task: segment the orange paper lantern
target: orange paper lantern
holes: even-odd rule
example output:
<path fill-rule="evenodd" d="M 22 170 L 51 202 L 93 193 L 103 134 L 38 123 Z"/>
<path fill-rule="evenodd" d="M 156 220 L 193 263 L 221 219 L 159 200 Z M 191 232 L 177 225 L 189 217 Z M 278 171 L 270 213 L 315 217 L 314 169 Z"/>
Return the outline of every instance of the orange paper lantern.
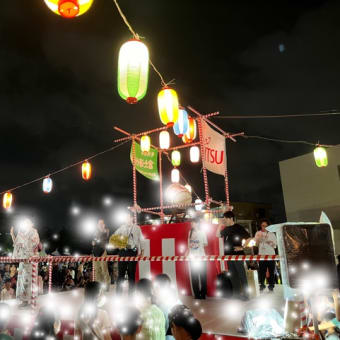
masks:
<path fill-rule="evenodd" d="M 87 161 L 86 161 L 82 163 L 82 178 L 85 180 L 89 180 L 91 178 L 92 170 L 91 164 Z"/>
<path fill-rule="evenodd" d="M 9 209 L 10 208 L 12 204 L 13 198 L 12 194 L 10 192 L 6 192 L 3 197 L 3 206 L 5 209 Z"/>
<path fill-rule="evenodd" d="M 194 119 L 191 117 L 189 117 L 188 120 L 188 127 L 187 132 L 183 135 L 182 140 L 185 143 L 191 143 L 196 138 L 197 134 L 197 127 L 195 119 Z"/>

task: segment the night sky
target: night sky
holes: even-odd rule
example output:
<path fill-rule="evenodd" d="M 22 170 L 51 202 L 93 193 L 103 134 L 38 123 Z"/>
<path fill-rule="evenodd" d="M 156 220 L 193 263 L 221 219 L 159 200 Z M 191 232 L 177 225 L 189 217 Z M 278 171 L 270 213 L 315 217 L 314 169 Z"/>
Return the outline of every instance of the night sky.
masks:
<path fill-rule="evenodd" d="M 340 109 L 340 1 L 334 1 L 202 1 L 121 0 L 120 5 L 137 33 L 145 38 L 151 58 L 166 80 L 175 79 L 175 87 L 182 105 L 190 105 L 203 113 L 220 111 L 220 115 L 241 115 L 314 113 Z M 116 79 L 119 47 L 132 36 L 121 19 L 111 0 L 96 0 L 88 13 L 73 20 L 66 20 L 53 14 L 41 0 L 6 0 L 1 2 L 0 20 L 1 36 L 0 60 L 1 144 L 0 191 L 6 190 L 78 161 L 112 146 L 113 140 L 122 136 L 112 129 L 115 125 L 134 133 L 161 126 L 157 108 L 157 95 L 160 88 L 160 79 L 151 69 L 147 96 L 138 105 L 128 105 L 118 96 Z M 71 205 L 80 206 L 85 215 L 94 213 L 106 217 L 108 226 L 113 227 L 112 210 L 132 203 L 131 165 L 129 161 L 129 143 L 93 160 L 93 179 L 88 182 L 82 180 L 79 166 L 54 176 L 54 191 L 48 195 L 42 194 L 41 181 L 13 192 L 15 203 L 15 213 L 11 215 L 1 213 L 1 230 L 8 229 L 15 214 L 28 211 L 34 216 L 41 234 L 46 241 L 54 231 L 62 231 L 62 243 L 78 238 L 77 218 L 70 216 Z M 313 148 L 306 145 L 294 145 L 239 138 L 237 143 L 228 142 L 227 147 L 231 194 L 231 200 L 273 204 L 272 217 L 275 222 L 285 221 L 284 208 L 278 161 L 311 152 Z M 339 117 L 292 118 L 290 119 L 213 119 L 228 132 L 244 132 L 249 135 L 335 144 L 339 143 Z M 158 205 L 158 185 L 138 175 L 139 201 L 142 206 Z M 199 165 L 191 165 L 188 160 L 181 167 L 182 173 L 191 183 L 199 195 L 203 196 L 202 176 Z M 211 195 L 218 200 L 224 200 L 224 178 L 209 173 Z M 114 207 L 104 208 L 101 200 L 107 194 L 115 199 Z M 169 180 L 171 168 L 165 164 L 164 176 Z"/>

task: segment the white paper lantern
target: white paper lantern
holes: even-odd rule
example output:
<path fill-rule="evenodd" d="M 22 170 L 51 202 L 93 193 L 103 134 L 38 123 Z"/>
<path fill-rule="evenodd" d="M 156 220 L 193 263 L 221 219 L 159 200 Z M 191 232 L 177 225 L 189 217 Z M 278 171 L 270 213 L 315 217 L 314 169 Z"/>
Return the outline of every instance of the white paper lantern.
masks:
<path fill-rule="evenodd" d="M 161 149 L 168 149 L 170 146 L 170 136 L 168 131 L 161 131 L 159 135 L 159 144 Z"/>
<path fill-rule="evenodd" d="M 180 174 L 179 170 L 175 168 L 175 169 L 172 170 L 171 175 L 171 179 L 172 183 L 179 183 L 180 179 Z"/>
<path fill-rule="evenodd" d="M 196 163 L 199 162 L 200 156 L 200 151 L 199 147 L 196 146 L 192 146 L 190 149 L 190 160 L 192 163 Z"/>

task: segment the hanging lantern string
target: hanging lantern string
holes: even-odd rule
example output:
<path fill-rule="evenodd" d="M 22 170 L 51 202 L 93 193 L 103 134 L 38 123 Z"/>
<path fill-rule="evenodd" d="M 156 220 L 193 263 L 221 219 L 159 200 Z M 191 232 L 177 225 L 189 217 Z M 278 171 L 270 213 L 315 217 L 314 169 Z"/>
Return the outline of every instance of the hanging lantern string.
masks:
<path fill-rule="evenodd" d="M 128 21 L 126 17 L 120 7 L 117 0 L 113 0 L 114 3 L 121 17 L 128 28 L 132 34 L 134 38 L 140 40 L 138 39 L 143 38 L 137 34 Z M 160 78 L 162 87 L 172 84 L 174 80 L 169 81 L 171 82 L 166 83 L 162 75 L 158 69 L 155 66 L 151 60 L 152 59 L 149 59 L 149 63 Z"/>
<path fill-rule="evenodd" d="M 309 117 L 329 116 L 333 116 L 340 115 L 340 112 L 332 111 L 326 111 L 328 112 L 323 112 L 312 114 L 293 114 L 273 115 L 247 115 L 217 116 L 213 118 L 220 119 L 263 119 L 270 118 L 268 119 L 275 118 L 288 118 Z"/>
<path fill-rule="evenodd" d="M 111 151 L 112 151 L 117 148 L 128 142 L 129 141 L 123 141 L 123 142 L 103 151 L 100 152 L 89 157 L 87 157 L 83 159 L 82 160 L 72 164 L 64 167 L 64 168 L 56 170 L 38 178 L 30 181 L 23 184 L 2 192 L 0 194 L 1 195 L 7 192 L 12 192 L 23 187 L 27 186 L 36 182 L 38 182 L 47 177 L 47 176 L 50 177 L 57 174 L 79 165 L 83 163 L 84 159 L 89 160 Z"/>
<path fill-rule="evenodd" d="M 330 148 L 335 147 L 339 147 L 340 145 L 331 145 L 315 143 L 310 142 L 302 140 L 288 140 L 272 138 L 261 136 L 257 136 L 241 135 L 242 138 L 248 139 L 250 138 L 263 140 L 276 142 L 294 144 L 303 144 L 313 146 L 320 146 Z"/>

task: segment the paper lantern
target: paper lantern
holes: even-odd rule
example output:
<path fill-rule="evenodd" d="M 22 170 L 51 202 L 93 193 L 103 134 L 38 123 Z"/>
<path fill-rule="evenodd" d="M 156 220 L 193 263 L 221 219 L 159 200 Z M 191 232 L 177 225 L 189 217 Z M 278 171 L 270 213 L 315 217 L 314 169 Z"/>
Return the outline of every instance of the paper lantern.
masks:
<path fill-rule="evenodd" d="M 174 133 L 180 138 L 187 132 L 189 123 L 188 119 L 188 115 L 186 111 L 183 107 L 180 107 L 179 110 L 178 118 L 173 127 Z"/>
<path fill-rule="evenodd" d="M 172 127 L 177 120 L 178 119 L 179 109 L 178 99 L 176 91 L 166 86 L 159 92 L 158 97 L 158 106 L 160 118 L 163 124 Z"/>
<path fill-rule="evenodd" d="M 174 168 L 171 173 L 171 179 L 172 183 L 179 183 L 180 179 L 180 174 L 178 169 Z"/>
<path fill-rule="evenodd" d="M 187 190 L 187 188 L 182 185 L 178 183 L 173 183 L 166 189 L 165 194 L 165 198 L 167 202 L 173 205 L 188 205 L 192 203 L 192 197 L 191 193 Z"/>
<path fill-rule="evenodd" d="M 315 162 L 318 167 L 325 167 L 328 165 L 328 161 L 326 149 L 322 147 L 319 146 L 314 149 L 314 154 Z"/>
<path fill-rule="evenodd" d="M 8 192 L 6 192 L 3 196 L 3 207 L 6 209 L 10 209 L 12 204 L 13 198 L 12 193 Z"/>
<path fill-rule="evenodd" d="M 50 193 L 52 190 L 53 186 L 53 182 L 51 178 L 50 177 L 46 177 L 45 179 L 44 177 L 43 184 L 43 192 L 46 193 Z"/>
<path fill-rule="evenodd" d="M 195 202 L 195 210 L 197 211 L 201 211 L 203 209 L 204 205 L 201 199 L 196 199 Z"/>
<path fill-rule="evenodd" d="M 161 131 L 159 135 L 159 144 L 161 149 L 168 149 L 170 146 L 170 136 L 168 131 Z"/>
<path fill-rule="evenodd" d="M 190 143 L 194 140 L 196 139 L 197 133 L 197 128 L 196 121 L 191 117 L 189 117 L 188 120 L 188 127 L 187 132 L 183 135 L 182 140 L 185 143 Z"/>
<path fill-rule="evenodd" d="M 82 163 L 82 178 L 85 180 L 89 180 L 91 178 L 92 170 L 91 164 L 87 161 L 86 161 Z"/>
<path fill-rule="evenodd" d="M 141 137 L 141 141 L 140 145 L 141 147 L 141 151 L 144 153 L 148 153 L 150 149 L 151 141 L 150 137 L 146 135 L 145 135 Z"/>
<path fill-rule="evenodd" d="M 93 2 L 93 0 L 44 0 L 45 3 L 50 10 L 56 14 L 61 16 L 65 18 L 73 18 L 79 16 L 83 14 L 89 10 Z"/>
<path fill-rule="evenodd" d="M 118 69 L 118 91 L 120 96 L 130 104 L 135 104 L 144 97 L 147 91 L 149 67 L 149 54 L 148 49 L 144 43 L 137 39 L 131 39 L 122 45 L 119 52 Z"/>
<path fill-rule="evenodd" d="M 196 146 L 192 146 L 190 149 L 190 160 L 192 163 L 196 163 L 199 162 L 200 156 L 200 151 L 199 147 Z"/>
<path fill-rule="evenodd" d="M 181 155 L 179 151 L 178 150 L 174 150 L 176 151 L 173 151 L 171 155 L 172 165 L 175 167 L 180 166 L 181 162 Z"/>

